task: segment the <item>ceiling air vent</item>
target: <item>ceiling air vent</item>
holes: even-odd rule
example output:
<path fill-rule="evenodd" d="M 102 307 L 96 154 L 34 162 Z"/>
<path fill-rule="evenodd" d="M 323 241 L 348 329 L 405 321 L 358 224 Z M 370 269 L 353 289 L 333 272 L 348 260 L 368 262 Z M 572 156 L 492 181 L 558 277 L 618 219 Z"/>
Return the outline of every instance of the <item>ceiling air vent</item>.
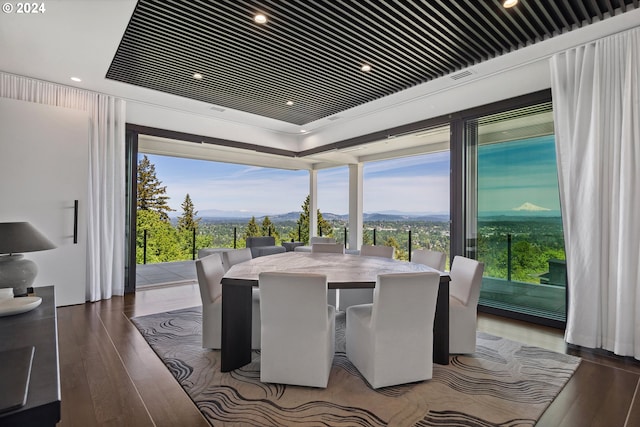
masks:
<path fill-rule="evenodd" d="M 459 73 L 451 75 L 450 78 L 454 80 L 459 80 L 465 78 L 474 74 L 473 72 L 469 70 L 466 70 Z"/>

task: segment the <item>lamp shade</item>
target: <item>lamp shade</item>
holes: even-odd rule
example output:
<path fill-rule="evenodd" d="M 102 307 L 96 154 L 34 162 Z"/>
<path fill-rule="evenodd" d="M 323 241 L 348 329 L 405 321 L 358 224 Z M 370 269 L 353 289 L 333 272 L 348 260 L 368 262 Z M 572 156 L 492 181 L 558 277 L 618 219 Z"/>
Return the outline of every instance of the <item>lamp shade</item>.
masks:
<path fill-rule="evenodd" d="M 28 222 L 6 222 L 0 224 L 0 254 L 30 252 L 51 249 L 55 248 L 55 245 Z"/>

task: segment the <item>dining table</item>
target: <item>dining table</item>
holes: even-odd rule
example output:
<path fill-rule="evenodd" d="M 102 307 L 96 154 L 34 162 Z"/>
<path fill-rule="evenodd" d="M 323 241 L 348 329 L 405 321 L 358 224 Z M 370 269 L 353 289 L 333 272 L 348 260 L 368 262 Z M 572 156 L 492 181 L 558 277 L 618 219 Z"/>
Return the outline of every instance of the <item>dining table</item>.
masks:
<path fill-rule="evenodd" d="M 259 257 L 234 265 L 226 272 L 221 281 L 222 291 L 221 372 L 229 372 L 251 363 L 252 288 L 259 286 L 259 275 L 263 272 L 313 273 L 327 275 L 328 289 L 345 289 L 374 288 L 378 275 L 383 274 L 434 271 L 440 274 L 439 290 L 436 305 L 433 336 L 433 362 L 445 365 L 449 363 L 449 286 L 450 278 L 448 272 L 439 271 L 422 264 L 387 258 L 347 254 L 292 252 L 277 254 Z"/>

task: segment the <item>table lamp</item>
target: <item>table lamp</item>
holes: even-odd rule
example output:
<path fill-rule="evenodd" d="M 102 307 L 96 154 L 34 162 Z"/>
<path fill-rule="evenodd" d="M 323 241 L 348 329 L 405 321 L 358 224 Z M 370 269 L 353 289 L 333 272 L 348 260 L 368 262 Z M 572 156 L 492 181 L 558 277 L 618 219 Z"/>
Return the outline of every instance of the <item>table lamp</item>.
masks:
<path fill-rule="evenodd" d="M 0 288 L 13 288 L 14 296 L 23 296 L 27 295 L 27 288 L 31 286 L 37 274 L 37 265 L 32 261 L 24 258 L 24 255 L 17 252 L 28 252 L 52 249 L 56 246 L 38 231 L 29 222 L 6 222 L 0 224 L 0 254 L 5 254 L 0 256 Z"/>

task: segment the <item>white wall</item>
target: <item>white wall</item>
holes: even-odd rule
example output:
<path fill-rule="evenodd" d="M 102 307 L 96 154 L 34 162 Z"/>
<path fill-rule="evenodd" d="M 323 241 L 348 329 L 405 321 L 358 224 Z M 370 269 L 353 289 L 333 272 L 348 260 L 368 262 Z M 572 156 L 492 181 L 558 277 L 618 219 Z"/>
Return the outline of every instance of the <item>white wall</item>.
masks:
<path fill-rule="evenodd" d="M 56 245 L 55 249 L 24 254 L 26 258 L 35 262 L 39 270 L 33 286 L 55 285 L 56 305 L 85 303 L 86 286 L 87 194 L 88 162 L 89 118 L 85 112 L 4 98 L 0 98 L 0 222 L 28 221 Z M 78 244 L 73 244 L 74 200 L 79 200 Z"/>

